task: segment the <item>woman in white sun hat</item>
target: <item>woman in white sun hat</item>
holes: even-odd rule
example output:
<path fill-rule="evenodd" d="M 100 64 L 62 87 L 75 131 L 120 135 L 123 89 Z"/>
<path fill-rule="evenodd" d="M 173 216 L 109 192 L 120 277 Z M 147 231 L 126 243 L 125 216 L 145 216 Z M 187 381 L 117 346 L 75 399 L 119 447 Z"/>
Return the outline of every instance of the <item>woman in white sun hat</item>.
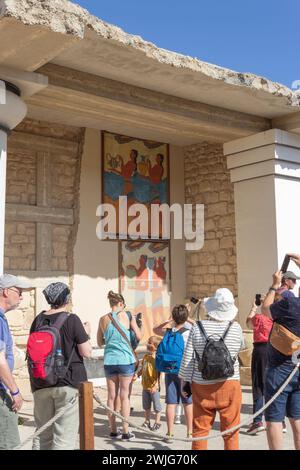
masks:
<path fill-rule="evenodd" d="M 203 299 L 202 303 L 208 315 L 208 319 L 194 325 L 191 330 L 181 365 L 179 376 L 186 382 L 190 383 L 193 397 L 193 437 L 207 436 L 212 428 L 217 411 L 220 415 L 220 428 L 222 432 L 239 424 L 242 396 L 240 383 L 239 366 L 237 355 L 240 350 L 244 348 L 243 332 L 240 325 L 234 320 L 238 312 L 237 308 L 234 303 L 234 296 L 228 288 L 219 288 L 212 297 Z M 224 436 L 224 450 L 235 450 L 239 448 L 238 431 Z M 193 450 L 207 450 L 207 441 L 201 441 L 194 441 L 192 446 Z"/>

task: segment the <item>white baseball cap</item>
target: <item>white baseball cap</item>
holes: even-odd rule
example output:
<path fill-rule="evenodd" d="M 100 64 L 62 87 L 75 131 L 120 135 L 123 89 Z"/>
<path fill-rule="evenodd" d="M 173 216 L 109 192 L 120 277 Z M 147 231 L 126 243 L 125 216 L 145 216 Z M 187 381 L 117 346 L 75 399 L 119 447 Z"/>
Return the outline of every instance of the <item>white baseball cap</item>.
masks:
<path fill-rule="evenodd" d="M 0 276 L 0 289 L 2 289 L 14 287 L 24 290 L 30 290 L 34 288 L 27 282 L 22 280 L 18 277 L 13 275 L 4 273 L 4 274 Z"/>

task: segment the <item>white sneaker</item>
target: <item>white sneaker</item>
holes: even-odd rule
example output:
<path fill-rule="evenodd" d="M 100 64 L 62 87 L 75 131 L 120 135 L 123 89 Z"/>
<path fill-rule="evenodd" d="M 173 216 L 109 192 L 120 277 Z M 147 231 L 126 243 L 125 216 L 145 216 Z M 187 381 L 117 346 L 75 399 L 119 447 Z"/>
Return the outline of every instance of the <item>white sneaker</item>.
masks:
<path fill-rule="evenodd" d="M 174 424 L 181 424 L 181 416 L 180 415 L 176 415 L 174 420 Z"/>

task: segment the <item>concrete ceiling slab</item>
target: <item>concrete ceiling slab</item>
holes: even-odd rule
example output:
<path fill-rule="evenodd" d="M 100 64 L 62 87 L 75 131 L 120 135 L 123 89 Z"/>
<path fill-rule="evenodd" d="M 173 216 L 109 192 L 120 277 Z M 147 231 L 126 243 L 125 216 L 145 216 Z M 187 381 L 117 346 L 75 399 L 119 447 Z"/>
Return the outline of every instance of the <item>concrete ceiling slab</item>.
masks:
<path fill-rule="evenodd" d="M 287 87 L 248 73 L 241 73 L 213 65 L 194 58 L 161 49 L 137 36 L 127 34 L 119 28 L 108 24 L 88 13 L 88 11 L 66 0 L 0 0 L 0 43 L 5 45 L 4 51 L 0 53 L 0 64 L 32 71 L 49 62 L 107 78 L 194 101 L 272 119 L 299 111 L 299 96 Z M 17 40 L 12 37 L 15 31 Z"/>

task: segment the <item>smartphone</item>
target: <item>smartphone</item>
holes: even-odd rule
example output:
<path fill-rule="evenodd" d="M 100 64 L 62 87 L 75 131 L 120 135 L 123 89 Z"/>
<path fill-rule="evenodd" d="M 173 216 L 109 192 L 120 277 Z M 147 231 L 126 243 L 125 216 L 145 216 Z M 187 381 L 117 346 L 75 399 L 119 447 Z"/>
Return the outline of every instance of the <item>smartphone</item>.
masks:
<path fill-rule="evenodd" d="M 255 299 L 255 304 L 256 306 L 260 306 L 261 304 L 261 294 L 256 294 Z"/>
<path fill-rule="evenodd" d="M 188 399 L 192 394 L 191 386 L 189 382 L 186 382 L 182 389 L 187 395 Z"/>
<path fill-rule="evenodd" d="M 141 328 L 142 324 L 142 318 L 141 320 L 142 314 L 140 311 L 136 316 L 136 322 L 139 328 Z"/>
<path fill-rule="evenodd" d="M 280 270 L 282 273 L 286 273 L 286 271 L 287 271 L 290 260 L 290 256 L 288 255 L 286 255 L 284 259 L 283 263 Z"/>
<path fill-rule="evenodd" d="M 191 297 L 190 300 L 192 303 L 197 304 L 198 303 L 200 299 L 193 297 Z"/>

